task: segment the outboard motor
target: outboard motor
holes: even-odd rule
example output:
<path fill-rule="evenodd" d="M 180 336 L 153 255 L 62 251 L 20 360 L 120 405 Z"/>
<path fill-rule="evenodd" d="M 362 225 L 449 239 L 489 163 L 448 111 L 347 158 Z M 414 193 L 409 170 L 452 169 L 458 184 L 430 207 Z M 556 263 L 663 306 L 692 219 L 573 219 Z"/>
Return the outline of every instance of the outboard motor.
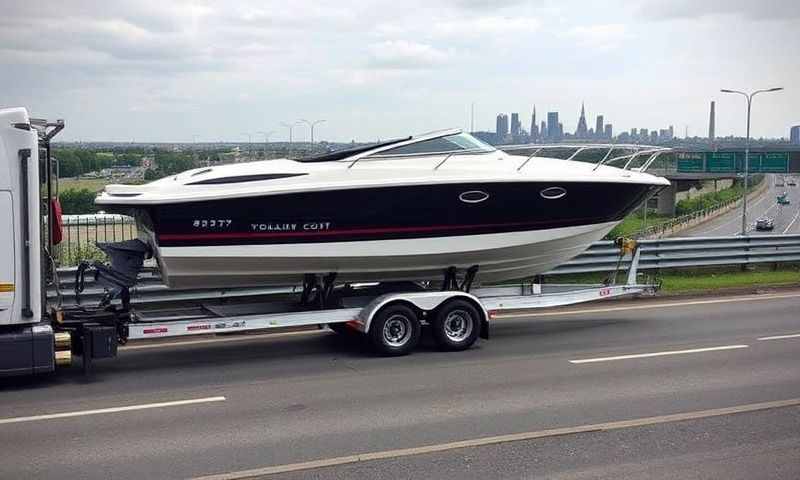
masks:
<path fill-rule="evenodd" d="M 86 269 L 93 268 L 95 281 L 107 291 L 100 302 L 99 307 L 108 306 L 113 299 L 120 298 L 124 310 L 129 310 L 130 304 L 130 294 L 129 289 L 135 285 L 139 271 L 143 268 L 143 259 L 152 257 L 152 250 L 147 244 L 137 239 L 118 242 L 97 243 L 98 248 L 108 255 L 111 265 L 99 261 L 89 262 L 85 261 L 81 262 L 76 273 L 75 290 L 76 303 L 80 303 L 80 294 L 84 289 Z"/>

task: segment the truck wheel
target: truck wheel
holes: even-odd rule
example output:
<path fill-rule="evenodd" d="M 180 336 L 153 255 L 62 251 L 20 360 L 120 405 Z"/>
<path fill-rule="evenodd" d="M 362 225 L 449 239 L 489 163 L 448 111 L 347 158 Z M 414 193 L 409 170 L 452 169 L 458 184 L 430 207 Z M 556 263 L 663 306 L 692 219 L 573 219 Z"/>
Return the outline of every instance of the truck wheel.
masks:
<path fill-rule="evenodd" d="M 404 305 L 390 305 L 377 312 L 372 321 L 369 332 L 370 343 L 377 353 L 388 356 L 398 356 L 408 354 L 419 343 L 421 327 L 417 314 L 410 308 Z"/>
<path fill-rule="evenodd" d="M 479 336 L 481 323 L 481 314 L 470 302 L 456 299 L 447 302 L 439 308 L 431 325 L 434 339 L 441 350 L 456 351 L 464 350 L 472 346 Z"/>

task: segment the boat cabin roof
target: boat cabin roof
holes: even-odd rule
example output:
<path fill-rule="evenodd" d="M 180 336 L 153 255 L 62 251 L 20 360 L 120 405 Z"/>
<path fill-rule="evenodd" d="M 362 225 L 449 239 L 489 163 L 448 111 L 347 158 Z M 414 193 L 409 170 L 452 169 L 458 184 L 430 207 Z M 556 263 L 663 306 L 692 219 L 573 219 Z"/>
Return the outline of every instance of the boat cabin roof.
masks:
<path fill-rule="evenodd" d="M 321 162 L 363 158 L 390 158 L 395 157 L 471 153 L 482 153 L 493 152 L 495 148 L 458 129 L 450 129 L 426 134 L 414 137 L 410 137 L 342 150 L 296 160 L 302 162 Z"/>

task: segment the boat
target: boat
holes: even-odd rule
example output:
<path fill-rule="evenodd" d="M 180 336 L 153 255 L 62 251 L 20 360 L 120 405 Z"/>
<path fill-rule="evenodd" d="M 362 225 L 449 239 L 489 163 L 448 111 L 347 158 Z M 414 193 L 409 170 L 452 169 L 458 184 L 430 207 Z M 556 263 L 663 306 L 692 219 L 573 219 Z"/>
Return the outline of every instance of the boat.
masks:
<path fill-rule="evenodd" d="M 456 128 L 327 153 L 309 158 L 268 160 L 198 168 L 141 185 L 108 185 L 95 201 L 104 211 L 135 216 L 139 238 L 152 250 L 167 285 L 174 288 L 297 285 L 313 276 L 335 278 L 337 283 L 447 280 L 446 272 L 470 272 L 483 283 L 528 278 L 548 271 L 576 256 L 606 234 L 645 199 L 670 183 L 666 179 L 645 173 L 647 165 L 633 168 L 630 161 L 641 152 L 651 156 L 651 149 L 623 157 L 624 167 L 612 166 L 611 151 L 598 163 L 545 157 L 538 147 L 531 156 L 499 150 Z"/>

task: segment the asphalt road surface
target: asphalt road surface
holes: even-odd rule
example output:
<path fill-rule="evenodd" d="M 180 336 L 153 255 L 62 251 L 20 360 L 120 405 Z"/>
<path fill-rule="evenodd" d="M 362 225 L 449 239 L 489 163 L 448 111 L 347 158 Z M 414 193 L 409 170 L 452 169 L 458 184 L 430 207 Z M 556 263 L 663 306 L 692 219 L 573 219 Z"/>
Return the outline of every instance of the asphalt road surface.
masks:
<path fill-rule="evenodd" d="M 769 181 L 769 187 L 761 196 L 748 202 L 748 232 L 760 234 L 795 234 L 800 233 L 800 186 L 790 186 L 787 182 L 781 188 L 775 185 L 776 175 L 768 175 L 765 181 Z M 737 207 L 709 221 L 680 232 L 674 236 L 678 237 L 723 236 L 738 235 L 741 231 L 741 207 Z M 767 216 L 774 219 L 774 229 L 770 231 L 755 231 L 755 221 L 762 216 Z M 785 191 L 790 201 L 790 205 L 778 205 L 776 197 Z M 800 181 L 796 176 L 794 181 Z"/>
<path fill-rule="evenodd" d="M 426 342 L 418 352 L 403 358 L 375 358 L 359 342 L 324 331 L 275 336 L 230 337 L 124 348 L 117 359 L 98 363 L 94 380 L 85 383 L 77 367 L 46 378 L 2 380 L 0 389 L 0 479 L 57 478 L 171 479 L 239 472 L 217 478 L 272 475 L 267 478 L 388 478 L 615 478 L 800 478 L 800 290 L 755 296 L 688 299 L 653 299 L 577 306 L 544 315 L 507 317 L 495 321 L 491 338 L 462 353 L 441 353 Z"/>

